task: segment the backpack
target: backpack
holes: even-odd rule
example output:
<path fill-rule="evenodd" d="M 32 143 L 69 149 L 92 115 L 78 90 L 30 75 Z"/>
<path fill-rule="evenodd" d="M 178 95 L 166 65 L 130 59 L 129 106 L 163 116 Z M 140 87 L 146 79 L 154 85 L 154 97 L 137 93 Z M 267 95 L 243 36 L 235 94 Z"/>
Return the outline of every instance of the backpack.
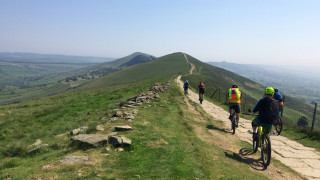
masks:
<path fill-rule="evenodd" d="M 278 91 L 279 92 L 275 92 L 274 95 L 274 99 L 280 101 L 280 102 L 283 101 L 283 98 L 280 92 Z"/>
<path fill-rule="evenodd" d="M 232 100 L 240 99 L 241 95 L 239 89 L 237 88 L 231 88 L 233 89 L 229 89 L 229 99 Z"/>
<path fill-rule="evenodd" d="M 189 83 L 185 81 L 184 86 L 187 87 L 189 86 Z"/>
<path fill-rule="evenodd" d="M 272 124 L 274 120 L 276 120 L 278 116 L 279 112 L 279 105 L 278 101 L 274 100 L 270 98 L 266 98 L 264 103 L 263 106 L 263 114 L 261 114 L 260 121 L 262 123 L 268 124 Z"/>

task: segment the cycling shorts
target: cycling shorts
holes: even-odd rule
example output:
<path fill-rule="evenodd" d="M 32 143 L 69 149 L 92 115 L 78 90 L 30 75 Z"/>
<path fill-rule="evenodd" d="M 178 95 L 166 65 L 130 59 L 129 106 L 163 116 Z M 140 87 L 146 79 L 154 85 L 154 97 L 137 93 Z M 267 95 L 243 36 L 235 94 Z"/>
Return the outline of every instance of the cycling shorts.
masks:
<path fill-rule="evenodd" d="M 199 94 L 204 94 L 204 90 L 205 92 L 204 88 L 200 88 L 199 90 Z"/>
<path fill-rule="evenodd" d="M 268 133 L 270 133 L 273 125 L 271 124 L 261 123 L 258 117 L 256 117 L 252 122 L 252 126 L 255 127 L 262 126 L 262 127 L 267 129 Z"/>
<path fill-rule="evenodd" d="M 236 113 L 240 113 L 241 111 L 241 105 L 238 103 L 229 103 L 229 110 L 234 109 Z"/>

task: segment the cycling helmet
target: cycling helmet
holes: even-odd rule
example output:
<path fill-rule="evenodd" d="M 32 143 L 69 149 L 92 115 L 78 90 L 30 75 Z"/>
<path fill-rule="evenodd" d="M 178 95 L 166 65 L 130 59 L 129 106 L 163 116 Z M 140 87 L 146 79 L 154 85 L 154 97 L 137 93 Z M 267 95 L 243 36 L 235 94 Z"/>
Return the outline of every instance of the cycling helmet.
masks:
<path fill-rule="evenodd" d="M 238 88 L 238 86 L 237 85 L 233 85 L 232 88 Z"/>
<path fill-rule="evenodd" d="M 272 95 L 273 97 L 274 93 L 274 89 L 271 87 L 267 87 L 265 90 L 265 94 L 270 95 Z"/>
<path fill-rule="evenodd" d="M 277 92 L 278 92 L 278 88 L 275 88 L 274 91 Z"/>

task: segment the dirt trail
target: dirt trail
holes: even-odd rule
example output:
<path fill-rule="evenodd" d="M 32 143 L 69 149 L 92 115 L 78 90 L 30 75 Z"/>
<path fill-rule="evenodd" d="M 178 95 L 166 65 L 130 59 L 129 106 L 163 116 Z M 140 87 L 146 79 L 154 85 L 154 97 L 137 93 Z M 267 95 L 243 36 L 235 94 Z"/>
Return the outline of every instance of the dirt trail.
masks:
<path fill-rule="evenodd" d="M 195 68 L 194 64 L 190 63 L 188 59 L 186 54 L 184 53 L 183 53 L 186 60 L 191 66 L 189 74 L 193 74 L 193 72 L 195 69 Z"/>
<path fill-rule="evenodd" d="M 272 149 L 272 157 L 280 161 L 287 166 L 298 172 L 304 176 L 309 179 L 320 179 L 320 153 L 313 148 L 306 147 L 299 143 L 282 136 L 271 135 Z M 208 101 L 204 101 L 202 105 L 201 105 L 205 112 L 212 116 L 216 119 L 224 122 L 226 132 L 227 131 L 231 131 L 230 126 L 230 120 L 228 119 L 229 115 L 227 111 L 216 105 Z M 236 135 L 242 140 L 252 143 L 252 133 L 251 120 L 240 118 L 239 127 L 236 131 Z M 198 98 L 198 94 L 194 93 L 189 88 L 188 96 L 192 101 L 200 105 Z M 183 83 L 181 80 L 181 75 L 176 80 L 177 83 L 183 92 Z M 190 67 L 194 67 L 193 63 Z M 186 57 L 187 62 L 190 63 L 187 59 Z"/>

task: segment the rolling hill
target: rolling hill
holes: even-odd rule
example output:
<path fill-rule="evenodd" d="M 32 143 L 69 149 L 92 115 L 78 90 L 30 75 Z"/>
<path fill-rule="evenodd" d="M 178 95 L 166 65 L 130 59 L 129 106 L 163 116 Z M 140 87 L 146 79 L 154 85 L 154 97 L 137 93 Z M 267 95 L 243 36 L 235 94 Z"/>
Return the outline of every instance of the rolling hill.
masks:
<path fill-rule="evenodd" d="M 18 70 L 17 67 L 13 67 L 14 71 L 7 68 L 0 72 L 0 74 L 4 73 L 15 72 L 12 74 L 4 75 L 0 77 L 0 86 L 2 89 L 0 92 L 0 98 L 1 96 L 0 104 L 3 105 L 14 103 L 18 103 L 27 100 L 34 99 L 47 96 L 52 95 L 70 90 L 96 79 L 100 78 L 106 75 L 117 71 L 135 64 L 142 63 L 155 59 L 155 57 L 147 54 L 137 52 L 130 55 L 110 62 L 102 63 L 96 65 L 78 69 L 68 72 L 48 74 L 40 70 L 34 70 L 33 74 L 29 76 L 22 70 L 30 71 L 30 69 L 23 68 Z M 37 73 L 39 75 L 33 75 Z"/>
<path fill-rule="evenodd" d="M 204 81 L 208 90 L 205 99 L 225 107 L 223 97 L 219 100 L 217 95 L 210 97 L 217 89 L 221 89 L 221 96 L 235 82 L 247 96 L 248 106 L 257 101 L 263 92 L 264 87 L 248 79 L 226 70 L 203 63 L 188 55 L 188 60 L 196 66 L 194 74 L 189 75 L 190 65 L 186 62 L 183 53 L 174 53 L 144 63 L 136 64 L 87 83 L 80 87 L 64 93 L 14 105 L 0 106 L 0 178 L 23 179 L 27 178 L 58 179 L 167 179 L 215 179 L 219 178 L 232 179 L 269 179 L 275 177 L 284 177 L 302 178 L 276 161 L 267 173 L 260 173 L 264 170 L 255 169 L 251 167 L 253 159 L 258 159 L 258 156 L 243 157 L 238 151 L 252 149 L 250 145 L 223 131 L 222 124 L 204 113 L 201 107 L 187 100 L 182 94 L 173 80 L 179 75 L 183 75 L 182 79 L 188 79 L 192 87 L 196 87 L 199 81 Z M 93 134 L 126 136 L 132 140 L 131 147 L 124 147 L 122 152 L 115 146 L 103 146 L 96 148 L 84 150 L 71 144 L 69 131 L 82 126 L 88 126 L 84 134 Z M 165 83 L 169 81 L 171 87 L 157 98 L 144 103 L 137 107 L 138 112 L 131 122 L 119 117 L 115 120 L 110 120 L 116 111 L 122 110 L 126 113 L 133 111 L 131 107 L 125 108 L 128 98 L 147 92 L 156 83 Z M 90 157 L 91 162 L 69 165 L 63 165 L 58 161 L 69 155 Z M 39 138 L 46 146 L 34 153 L 30 154 L 30 146 Z M 124 124 L 132 126 L 133 130 L 129 132 L 115 132 L 115 126 Z M 238 172 L 231 174 L 230 169 Z M 122 61 L 119 65 L 126 63 Z"/>

